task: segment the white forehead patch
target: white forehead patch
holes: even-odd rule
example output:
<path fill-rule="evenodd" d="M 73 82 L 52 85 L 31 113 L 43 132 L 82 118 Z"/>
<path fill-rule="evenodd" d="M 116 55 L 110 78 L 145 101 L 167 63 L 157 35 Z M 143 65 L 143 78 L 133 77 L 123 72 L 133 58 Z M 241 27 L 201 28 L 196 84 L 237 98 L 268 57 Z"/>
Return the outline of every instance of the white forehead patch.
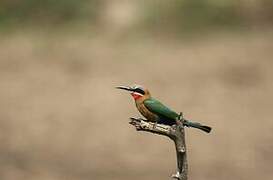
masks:
<path fill-rule="evenodd" d="M 137 89 L 138 88 L 143 90 L 144 92 L 144 87 L 140 85 L 134 84 L 135 85 L 131 86 L 132 88 Z"/>

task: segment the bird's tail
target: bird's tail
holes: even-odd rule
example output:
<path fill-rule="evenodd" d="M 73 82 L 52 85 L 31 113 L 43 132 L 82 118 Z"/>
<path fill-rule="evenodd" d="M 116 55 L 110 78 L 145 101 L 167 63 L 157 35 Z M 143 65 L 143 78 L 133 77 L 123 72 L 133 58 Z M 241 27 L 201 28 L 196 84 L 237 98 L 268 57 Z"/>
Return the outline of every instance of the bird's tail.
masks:
<path fill-rule="evenodd" d="M 206 126 L 196 122 L 192 122 L 188 120 L 185 120 L 184 123 L 185 126 L 190 127 L 196 128 L 204 131 L 208 133 L 210 132 L 212 128 L 208 126 Z"/>

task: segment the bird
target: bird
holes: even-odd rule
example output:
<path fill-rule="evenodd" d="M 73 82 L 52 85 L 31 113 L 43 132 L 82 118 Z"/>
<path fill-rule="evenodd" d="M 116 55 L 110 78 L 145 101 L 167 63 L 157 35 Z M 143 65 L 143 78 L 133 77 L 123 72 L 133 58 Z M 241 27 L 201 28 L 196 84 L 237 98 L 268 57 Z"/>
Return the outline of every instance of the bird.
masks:
<path fill-rule="evenodd" d="M 171 126 L 176 124 L 176 120 L 180 119 L 180 114 L 179 114 L 173 110 L 166 106 L 158 100 L 152 97 L 151 94 L 148 89 L 147 89 L 140 85 L 134 85 L 130 86 L 118 86 L 115 88 L 128 91 L 132 96 L 135 101 L 135 104 L 138 110 L 146 119 L 148 121 L 158 124 L 170 125 Z M 192 122 L 188 120 L 184 119 L 183 125 L 187 127 L 189 127 L 196 128 L 208 133 L 210 132 L 212 128 L 208 126 L 203 125 L 197 122 Z"/>

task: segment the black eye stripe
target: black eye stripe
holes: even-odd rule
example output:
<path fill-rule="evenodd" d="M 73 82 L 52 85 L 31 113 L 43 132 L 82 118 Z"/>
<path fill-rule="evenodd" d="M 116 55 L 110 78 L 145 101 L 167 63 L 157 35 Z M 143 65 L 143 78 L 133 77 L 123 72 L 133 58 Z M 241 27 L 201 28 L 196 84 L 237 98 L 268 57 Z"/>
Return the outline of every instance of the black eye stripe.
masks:
<path fill-rule="evenodd" d="M 144 90 L 143 90 L 139 88 L 137 88 L 136 90 L 135 88 L 135 92 L 137 92 L 143 95 L 145 94 Z"/>

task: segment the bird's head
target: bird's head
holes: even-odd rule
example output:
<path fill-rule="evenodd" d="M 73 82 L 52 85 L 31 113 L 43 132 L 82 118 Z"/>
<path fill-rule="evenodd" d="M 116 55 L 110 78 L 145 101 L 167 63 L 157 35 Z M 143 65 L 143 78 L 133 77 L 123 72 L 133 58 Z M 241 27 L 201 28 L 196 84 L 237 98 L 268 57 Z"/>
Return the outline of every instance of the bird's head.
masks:
<path fill-rule="evenodd" d="M 130 92 L 130 93 L 135 100 L 139 100 L 137 99 L 144 97 L 149 98 L 150 96 L 150 94 L 148 90 L 142 86 L 138 85 L 134 85 L 130 86 L 118 86 L 115 88 L 125 90 Z"/>

